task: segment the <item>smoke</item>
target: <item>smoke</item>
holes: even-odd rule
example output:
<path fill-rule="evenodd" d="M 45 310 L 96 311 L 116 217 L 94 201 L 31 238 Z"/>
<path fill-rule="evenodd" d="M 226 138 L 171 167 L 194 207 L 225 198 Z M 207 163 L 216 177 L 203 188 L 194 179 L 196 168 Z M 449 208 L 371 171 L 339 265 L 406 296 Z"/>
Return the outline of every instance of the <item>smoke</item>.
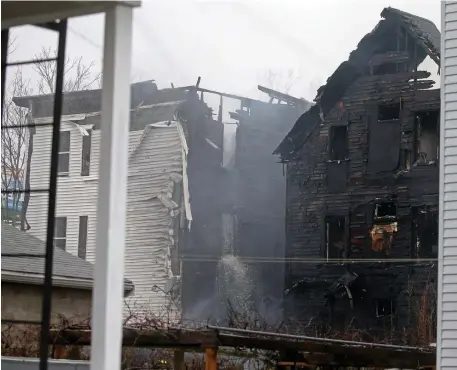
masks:
<path fill-rule="evenodd" d="M 195 249 L 210 253 L 217 259 L 212 266 L 202 263 L 193 270 L 202 278 L 195 279 L 191 290 L 195 291 L 183 313 L 184 319 L 223 325 L 241 326 L 262 329 L 278 327 L 284 318 L 282 313 L 284 286 L 285 222 L 285 196 L 286 180 L 282 172 L 282 166 L 271 153 L 284 137 L 302 112 L 289 106 L 252 101 L 250 107 L 250 117 L 237 124 L 224 124 L 222 167 L 222 186 L 218 189 L 220 198 L 225 198 L 221 203 L 222 207 L 214 209 L 213 204 L 201 204 L 210 190 L 203 190 L 204 185 L 211 181 L 211 175 L 195 189 L 203 195 L 198 206 L 202 208 L 202 214 L 210 214 L 201 229 L 202 237 L 197 240 L 205 243 L 207 239 L 210 244 L 200 247 L 196 245 Z M 216 217 L 220 223 L 220 227 L 207 226 L 217 224 Z M 212 198 L 216 202 L 221 199 Z M 281 262 L 274 261 L 277 257 Z"/>

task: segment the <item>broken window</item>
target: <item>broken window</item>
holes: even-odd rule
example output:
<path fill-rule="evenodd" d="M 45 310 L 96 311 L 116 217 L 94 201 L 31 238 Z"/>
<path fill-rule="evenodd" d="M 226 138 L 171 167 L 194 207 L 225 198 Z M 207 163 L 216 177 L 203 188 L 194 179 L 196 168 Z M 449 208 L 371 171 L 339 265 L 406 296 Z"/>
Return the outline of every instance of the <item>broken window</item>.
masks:
<path fill-rule="evenodd" d="M 82 137 L 82 149 L 81 176 L 89 176 L 90 172 L 90 166 L 91 148 L 91 144 L 92 130 L 86 130 L 88 134 Z"/>
<path fill-rule="evenodd" d="M 396 217 L 396 211 L 397 213 L 396 204 L 393 202 L 385 202 L 381 203 L 377 203 L 375 204 L 374 213 L 374 220 L 385 219 L 389 220 L 390 219 L 395 219 Z"/>
<path fill-rule="evenodd" d="M 342 125 L 340 126 L 330 126 L 330 140 L 329 144 L 330 156 L 330 160 L 342 160 L 346 159 L 347 155 L 347 125 Z"/>
<path fill-rule="evenodd" d="M 389 316 L 395 314 L 395 305 L 393 300 L 387 299 L 378 299 L 376 302 L 376 316 L 379 318 Z"/>
<path fill-rule="evenodd" d="M 400 119 L 400 103 L 398 103 L 394 104 L 380 105 L 378 108 L 378 121 L 388 121 Z"/>
<path fill-rule="evenodd" d="M 383 202 L 381 203 L 376 203 L 374 208 L 373 221 L 374 223 L 370 231 L 370 235 L 372 242 L 371 246 L 373 251 L 389 253 L 393 239 L 394 233 L 397 233 L 396 211 L 396 204 L 393 202 Z"/>
<path fill-rule="evenodd" d="M 327 261 L 334 259 L 340 259 L 344 258 L 346 249 L 346 222 L 344 216 L 327 216 L 325 219 L 325 257 Z"/>
<path fill-rule="evenodd" d="M 400 104 L 391 104 L 387 105 L 382 105 L 374 107 L 368 111 L 369 115 L 369 144 L 367 170 L 368 174 L 375 174 L 383 172 L 392 171 L 398 168 L 400 156 L 401 133 L 400 116 L 401 112 L 400 108 Z"/>
<path fill-rule="evenodd" d="M 439 155 L 439 111 L 427 111 L 425 112 L 421 112 L 416 115 L 416 128 L 415 132 L 416 140 L 416 160 L 421 160 L 425 163 L 432 161 L 436 161 Z"/>
<path fill-rule="evenodd" d="M 413 221 L 413 228 L 414 232 L 413 241 L 413 255 L 417 258 L 437 258 L 438 254 L 438 212 L 425 209 L 424 207 L 415 207 L 412 209 Z"/>

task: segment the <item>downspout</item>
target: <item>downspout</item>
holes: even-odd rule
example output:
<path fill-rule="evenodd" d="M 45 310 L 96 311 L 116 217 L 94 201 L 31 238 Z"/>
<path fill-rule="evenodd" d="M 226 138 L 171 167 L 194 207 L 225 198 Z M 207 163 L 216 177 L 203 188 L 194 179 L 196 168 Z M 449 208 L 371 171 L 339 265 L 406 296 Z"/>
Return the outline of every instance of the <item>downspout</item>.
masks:
<path fill-rule="evenodd" d="M 30 175 L 31 161 L 33 150 L 33 138 L 36 131 L 36 126 L 30 126 L 29 131 L 29 139 L 27 151 L 26 174 L 24 189 L 30 189 Z M 28 230 L 31 228 L 28 222 L 27 223 L 26 215 L 30 198 L 30 192 L 26 192 L 24 198 L 23 206 L 21 213 L 21 230 Z M 29 103 L 29 109 L 27 117 L 27 124 L 31 125 L 33 122 L 33 106 L 31 100 Z"/>

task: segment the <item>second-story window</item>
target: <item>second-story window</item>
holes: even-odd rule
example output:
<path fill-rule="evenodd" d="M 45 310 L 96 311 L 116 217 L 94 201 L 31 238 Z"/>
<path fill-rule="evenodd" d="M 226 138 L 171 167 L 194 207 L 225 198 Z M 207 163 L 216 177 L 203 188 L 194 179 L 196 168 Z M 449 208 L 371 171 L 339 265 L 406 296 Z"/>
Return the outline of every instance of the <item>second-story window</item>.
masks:
<path fill-rule="evenodd" d="M 330 134 L 329 150 L 330 154 L 329 159 L 332 160 L 345 160 L 347 156 L 347 127 L 345 124 L 340 126 L 331 126 L 329 134 Z"/>
<path fill-rule="evenodd" d="M 57 217 L 55 218 L 54 239 L 54 246 L 62 249 L 65 250 L 66 246 L 67 224 L 67 218 L 65 217 Z"/>
<path fill-rule="evenodd" d="M 415 139 L 416 153 L 415 161 L 419 161 L 422 163 L 427 163 L 438 160 L 439 154 L 439 111 L 435 110 L 436 111 L 429 111 L 421 112 L 416 115 Z"/>
<path fill-rule="evenodd" d="M 70 131 L 64 131 L 60 133 L 60 141 L 58 157 L 58 176 L 69 176 L 70 156 Z"/>
<path fill-rule="evenodd" d="M 91 144 L 92 130 L 86 130 L 88 134 L 82 137 L 82 149 L 81 176 L 89 176 L 90 172 L 91 149 Z"/>

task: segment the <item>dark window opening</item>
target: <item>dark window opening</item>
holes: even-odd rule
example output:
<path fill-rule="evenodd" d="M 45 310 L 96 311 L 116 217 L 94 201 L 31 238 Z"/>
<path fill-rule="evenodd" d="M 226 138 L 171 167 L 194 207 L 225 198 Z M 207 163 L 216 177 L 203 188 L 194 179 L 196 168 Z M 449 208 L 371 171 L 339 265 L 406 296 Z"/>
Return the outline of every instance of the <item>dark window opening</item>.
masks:
<path fill-rule="evenodd" d="M 400 119 L 400 104 L 398 103 L 396 104 L 380 105 L 378 108 L 378 121 L 387 121 Z"/>
<path fill-rule="evenodd" d="M 346 227 L 345 216 L 327 216 L 325 222 L 325 257 L 327 261 L 333 259 L 340 259 L 344 258 L 346 249 L 346 240 L 345 242 Z"/>
<path fill-rule="evenodd" d="M 413 255 L 418 258 L 437 258 L 438 254 L 438 212 L 424 209 L 424 208 L 417 207 L 412 210 L 413 218 L 414 235 L 413 240 Z"/>
<path fill-rule="evenodd" d="M 402 150 L 401 157 L 401 164 L 400 168 L 404 170 L 410 170 L 412 166 L 412 151 L 410 150 Z"/>
<path fill-rule="evenodd" d="M 89 176 L 90 172 L 90 168 L 91 148 L 91 142 L 92 130 L 86 130 L 88 134 L 87 136 L 83 136 L 82 141 L 82 149 L 81 176 Z"/>
<path fill-rule="evenodd" d="M 54 242 L 54 246 L 63 249 L 64 251 L 66 247 L 67 225 L 67 218 L 65 217 L 56 217 L 55 220 L 54 236 L 53 240 Z"/>
<path fill-rule="evenodd" d="M 408 64 L 404 62 L 400 63 L 389 62 L 391 63 L 386 63 L 372 67 L 372 74 L 375 75 L 393 74 L 403 72 L 407 72 L 408 68 Z"/>
<path fill-rule="evenodd" d="M 425 112 L 420 112 L 416 117 L 416 128 L 415 132 L 416 140 L 416 159 L 425 163 L 437 160 L 439 153 L 439 111 L 427 111 Z"/>
<path fill-rule="evenodd" d="M 393 301 L 388 299 L 378 299 L 376 302 L 376 316 L 379 318 L 389 316 L 395 314 L 395 305 Z"/>
<path fill-rule="evenodd" d="M 387 202 L 383 203 L 379 203 L 375 204 L 374 215 L 374 219 L 394 219 L 396 218 L 397 208 L 395 203 L 391 202 Z"/>
<path fill-rule="evenodd" d="M 58 176 L 69 176 L 70 153 L 70 131 L 60 132 L 60 140 L 58 158 Z"/>
<path fill-rule="evenodd" d="M 346 159 L 347 155 L 347 126 L 330 126 L 330 141 L 329 145 L 330 153 L 330 160 L 342 160 Z"/>
<path fill-rule="evenodd" d="M 82 259 L 86 259 L 87 242 L 88 222 L 88 216 L 80 216 L 79 219 L 79 229 L 78 250 L 78 257 Z"/>

